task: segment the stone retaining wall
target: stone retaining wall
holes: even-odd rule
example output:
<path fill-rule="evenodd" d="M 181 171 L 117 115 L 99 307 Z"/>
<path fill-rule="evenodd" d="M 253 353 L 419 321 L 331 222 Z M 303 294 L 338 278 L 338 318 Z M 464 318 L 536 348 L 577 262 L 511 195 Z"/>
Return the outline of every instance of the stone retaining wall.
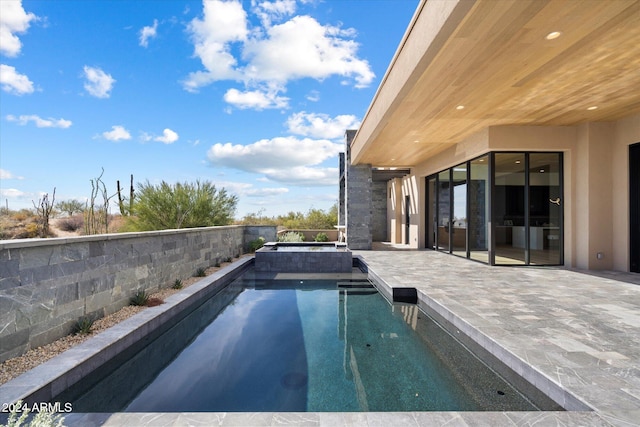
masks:
<path fill-rule="evenodd" d="M 113 313 L 129 303 L 129 299 L 139 290 L 153 291 L 170 286 L 176 280 L 191 276 L 200 268 L 205 268 L 247 252 L 249 242 L 261 236 L 268 241 L 276 241 L 276 226 L 226 226 L 191 229 L 47 239 L 30 239 L 0 242 L 0 362 L 55 340 L 70 333 L 78 320 L 85 315 L 97 318 Z"/>

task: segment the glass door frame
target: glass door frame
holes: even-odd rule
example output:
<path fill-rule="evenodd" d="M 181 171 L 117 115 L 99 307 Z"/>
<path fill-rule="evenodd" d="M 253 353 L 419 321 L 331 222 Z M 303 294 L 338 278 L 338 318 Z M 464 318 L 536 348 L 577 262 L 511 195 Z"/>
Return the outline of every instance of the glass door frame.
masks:
<path fill-rule="evenodd" d="M 452 183 L 453 177 L 453 168 L 462 164 L 466 166 L 467 197 L 466 202 L 467 221 L 469 221 L 470 207 L 469 183 L 471 179 L 471 162 L 488 155 L 489 168 L 488 187 L 489 218 L 487 218 L 488 239 L 488 265 L 508 266 L 511 264 L 496 264 L 495 256 L 496 234 L 496 221 L 494 209 L 495 203 L 494 198 L 496 194 L 495 163 L 495 155 L 505 153 L 523 153 L 525 162 L 525 174 L 524 197 L 525 207 L 524 225 L 525 231 L 524 235 L 525 243 L 524 263 L 519 265 L 551 266 L 564 265 L 564 153 L 553 151 L 491 151 L 431 175 L 425 176 L 425 236 L 426 248 L 449 254 L 453 253 L 451 234 L 450 232 L 448 250 L 439 250 L 440 196 L 440 182 L 439 175 L 444 172 L 448 172 L 449 180 L 449 219 L 453 219 L 453 187 Z M 558 263 L 544 264 L 531 264 L 530 241 L 530 218 L 529 205 L 530 179 L 529 174 L 530 154 L 553 154 L 558 155 L 558 185 L 561 202 L 558 220 L 559 237 L 558 246 Z M 470 231 L 467 223 L 466 234 L 466 258 L 473 261 L 487 264 L 487 262 L 471 258 L 470 254 L 469 235 Z M 429 184 L 433 182 L 433 201 L 429 196 Z M 428 246 L 430 232 L 434 243 L 433 247 Z"/>
<path fill-rule="evenodd" d="M 490 259 L 490 265 L 509 266 L 551 266 L 564 265 L 564 153 L 552 151 L 494 151 L 490 153 L 490 184 L 491 188 L 490 205 L 491 218 L 490 223 L 490 236 L 491 244 L 489 257 Z M 524 160 L 525 179 L 524 190 L 524 238 L 525 242 L 524 255 L 524 264 L 513 265 L 496 263 L 495 258 L 495 240 L 497 220 L 494 216 L 494 195 L 496 194 L 495 175 L 495 154 L 524 154 Z M 530 237 L 530 202 L 529 198 L 530 194 L 530 154 L 554 154 L 558 155 L 558 182 L 560 198 L 559 229 L 558 250 L 559 252 L 558 263 L 542 264 L 544 263 L 531 264 Z"/>

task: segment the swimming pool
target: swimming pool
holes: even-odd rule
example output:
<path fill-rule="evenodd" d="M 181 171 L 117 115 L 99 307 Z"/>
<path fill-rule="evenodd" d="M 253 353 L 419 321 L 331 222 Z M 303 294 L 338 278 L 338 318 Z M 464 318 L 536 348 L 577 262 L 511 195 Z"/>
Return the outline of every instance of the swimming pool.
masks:
<path fill-rule="evenodd" d="M 250 269 L 147 346 L 124 355 L 111 362 L 112 372 L 104 378 L 91 375 L 53 400 L 73 403 L 74 412 L 145 412 L 374 411 L 476 411 L 537 410 L 530 402 L 468 352 L 414 305 L 391 304 L 368 282 L 362 278 L 322 280 L 310 275 L 262 280 Z"/>

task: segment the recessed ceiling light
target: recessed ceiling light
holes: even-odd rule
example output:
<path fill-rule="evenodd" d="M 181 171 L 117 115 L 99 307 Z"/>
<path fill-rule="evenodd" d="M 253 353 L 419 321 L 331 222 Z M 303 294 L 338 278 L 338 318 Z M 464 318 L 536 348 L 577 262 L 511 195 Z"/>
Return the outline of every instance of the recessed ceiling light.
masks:
<path fill-rule="evenodd" d="M 562 33 L 558 31 L 554 31 L 549 33 L 548 33 L 545 38 L 548 40 L 552 40 L 557 38 L 561 36 Z"/>
<path fill-rule="evenodd" d="M 520 160 L 516 160 L 515 162 L 516 164 L 520 164 L 522 162 Z"/>
<path fill-rule="evenodd" d="M 466 107 L 463 105 L 459 105 L 455 107 L 457 108 L 455 109 L 460 110 L 462 110 Z"/>
<path fill-rule="evenodd" d="M 591 106 L 587 108 L 587 110 L 592 111 L 598 109 L 598 106 Z"/>
<path fill-rule="evenodd" d="M 417 140 L 417 139 L 412 142 L 417 143 L 421 142 L 419 141 L 421 140 Z"/>

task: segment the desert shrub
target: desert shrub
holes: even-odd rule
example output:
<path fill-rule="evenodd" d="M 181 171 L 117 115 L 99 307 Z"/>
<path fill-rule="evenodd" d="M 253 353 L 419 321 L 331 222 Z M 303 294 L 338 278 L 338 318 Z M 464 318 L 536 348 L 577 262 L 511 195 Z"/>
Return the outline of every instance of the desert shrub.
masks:
<path fill-rule="evenodd" d="M 304 237 L 301 233 L 295 232 L 287 232 L 282 234 L 278 237 L 278 241 L 281 242 L 302 242 L 304 241 Z"/>
<path fill-rule="evenodd" d="M 173 284 L 172 287 L 174 289 L 181 289 L 183 286 L 182 280 L 178 279 L 176 279 Z"/>
<path fill-rule="evenodd" d="M 68 200 L 59 202 L 58 202 L 57 206 L 58 210 L 59 210 L 65 213 L 70 217 L 74 215 L 74 213 L 79 213 L 83 212 L 87 204 L 78 200 Z"/>
<path fill-rule="evenodd" d="M 329 239 L 326 233 L 322 232 L 320 232 L 314 237 L 314 241 L 317 242 L 328 242 L 329 240 Z"/>
<path fill-rule="evenodd" d="M 84 228 L 84 218 L 80 215 L 75 215 L 77 216 L 72 216 L 58 220 L 57 226 L 60 230 L 70 232 L 74 232 Z"/>
<path fill-rule="evenodd" d="M 23 238 L 34 238 L 38 236 L 39 234 L 39 229 L 38 224 L 34 223 L 29 223 L 25 225 L 24 230 L 24 234 L 19 237 Z"/>
<path fill-rule="evenodd" d="M 35 216 L 34 213 L 27 209 L 23 209 L 14 213 L 10 216 L 16 221 L 21 222 L 26 220 Z"/>
<path fill-rule="evenodd" d="M 258 237 L 258 238 L 250 242 L 249 243 L 249 251 L 253 253 L 254 252 L 263 247 L 265 243 L 265 239 L 262 237 Z"/>
<path fill-rule="evenodd" d="M 201 267 L 197 269 L 194 275 L 194 277 L 205 277 L 206 275 L 206 270 L 203 268 Z"/>
<path fill-rule="evenodd" d="M 89 334 L 92 332 L 92 328 L 94 321 L 92 318 L 86 316 L 81 318 L 76 322 L 76 323 L 74 327 L 74 334 Z"/>
<path fill-rule="evenodd" d="M 238 200 L 237 196 L 228 194 L 224 188 L 219 191 L 211 182 L 179 183 L 171 185 L 163 181 L 160 185 L 153 185 L 148 182 L 139 186 L 136 200 L 133 207 L 133 215 L 132 222 L 137 231 L 187 228 L 222 225 L 227 225 L 232 222 Z"/>
<path fill-rule="evenodd" d="M 149 299 L 149 295 L 143 290 L 137 292 L 136 293 L 130 300 L 130 305 L 137 306 L 145 306 L 147 303 Z"/>

